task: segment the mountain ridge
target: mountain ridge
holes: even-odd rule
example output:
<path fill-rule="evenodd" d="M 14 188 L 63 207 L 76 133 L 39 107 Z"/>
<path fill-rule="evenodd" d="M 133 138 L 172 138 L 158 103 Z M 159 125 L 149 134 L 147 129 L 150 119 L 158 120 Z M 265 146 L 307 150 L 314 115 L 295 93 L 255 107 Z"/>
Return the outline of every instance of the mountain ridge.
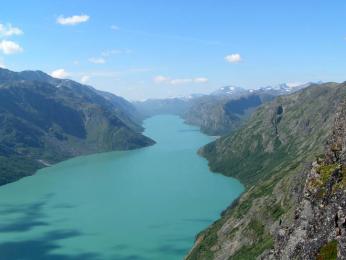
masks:
<path fill-rule="evenodd" d="M 209 160 L 209 165 L 213 171 L 237 178 L 247 187 L 246 191 L 227 209 L 222 214 L 220 219 L 199 234 L 194 245 L 186 259 L 261 259 L 271 253 L 277 245 L 276 238 L 278 229 L 282 226 L 290 226 L 294 221 L 295 212 L 298 206 L 299 197 L 303 189 L 307 175 L 306 173 L 315 157 L 323 153 L 325 145 L 333 131 L 333 123 L 336 117 L 336 112 L 346 98 L 346 84 L 326 83 L 321 85 L 314 85 L 287 96 L 281 96 L 259 107 L 247 123 L 234 133 L 224 136 L 200 149 L 200 153 Z"/>
<path fill-rule="evenodd" d="M 216 135 L 218 136 L 228 134 L 237 130 L 260 105 L 271 100 L 277 96 L 286 95 L 290 94 L 305 88 L 311 85 L 317 85 L 310 82 L 303 84 L 298 84 L 291 86 L 285 83 L 274 86 L 270 86 L 253 89 L 248 89 L 232 85 L 222 87 L 208 94 L 200 95 L 191 95 L 188 97 L 162 99 L 150 99 L 145 101 L 132 103 L 143 113 L 143 117 L 164 113 L 180 115 L 188 124 L 196 125 L 200 127 L 201 131 L 209 135 Z"/>
<path fill-rule="evenodd" d="M 141 134 L 142 128 L 131 116 L 127 114 L 123 107 L 117 105 L 115 101 L 108 101 L 93 88 L 70 80 L 55 79 L 40 71 L 27 71 L 18 73 L 0 69 L 0 159 L 1 163 L 0 172 L 0 185 L 16 180 L 24 176 L 30 175 L 40 168 L 79 155 L 116 150 L 133 149 L 153 144 L 155 142 Z M 132 107 L 132 105 L 122 100 L 127 105 Z"/>

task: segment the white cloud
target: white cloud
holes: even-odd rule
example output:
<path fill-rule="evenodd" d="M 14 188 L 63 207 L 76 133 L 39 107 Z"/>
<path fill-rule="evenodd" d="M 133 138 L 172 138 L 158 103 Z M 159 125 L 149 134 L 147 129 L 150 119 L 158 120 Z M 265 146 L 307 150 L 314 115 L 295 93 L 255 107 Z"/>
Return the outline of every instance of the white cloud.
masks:
<path fill-rule="evenodd" d="M 119 26 L 113 25 L 111 27 L 112 30 L 117 31 L 121 28 L 117 27 Z"/>
<path fill-rule="evenodd" d="M 198 77 L 200 78 L 195 78 L 194 81 L 196 83 L 207 83 L 209 81 L 208 78 L 202 77 Z"/>
<path fill-rule="evenodd" d="M 163 76 L 159 75 L 160 76 L 155 76 L 153 79 L 154 82 L 159 84 L 161 83 L 168 82 L 171 80 L 167 77 Z"/>
<path fill-rule="evenodd" d="M 176 85 L 180 85 L 192 83 L 200 84 L 201 83 L 207 83 L 208 81 L 208 79 L 204 77 L 192 78 L 182 78 L 172 79 L 169 77 L 168 77 L 160 75 L 153 78 L 153 81 L 158 84 L 165 84 Z"/>
<path fill-rule="evenodd" d="M 58 70 L 53 70 L 55 71 L 51 72 L 51 75 L 52 77 L 62 79 L 68 77 L 70 75 L 66 70 L 62 69 L 56 69 Z"/>
<path fill-rule="evenodd" d="M 6 67 L 5 63 L 1 60 L 0 61 L 0 68 L 1 68 L 5 69 Z"/>
<path fill-rule="evenodd" d="M 75 25 L 86 22 L 90 19 L 90 16 L 86 15 L 73 15 L 75 16 L 66 17 L 62 16 L 58 17 L 56 22 L 59 24 L 64 25 Z"/>
<path fill-rule="evenodd" d="M 80 80 L 81 82 L 81 83 L 85 84 L 86 83 L 90 80 L 90 76 L 86 75 L 82 76 Z"/>
<path fill-rule="evenodd" d="M 3 36 L 7 37 L 15 35 L 19 35 L 23 34 L 23 32 L 20 28 L 16 27 L 14 27 L 10 24 L 4 25 L 5 24 L 0 24 L 0 37 Z"/>
<path fill-rule="evenodd" d="M 170 84 L 175 85 L 180 85 L 189 83 L 193 82 L 193 79 L 186 78 L 184 79 L 172 79 L 170 82 Z"/>
<path fill-rule="evenodd" d="M 7 55 L 12 54 L 19 53 L 23 51 L 23 48 L 18 44 L 12 41 L 5 40 L 1 40 L 3 41 L 0 41 L 0 51 Z"/>
<path fill-rule="evenodd" d="M 230 63 L 237 63 L 241 61 L 242 60 L 240 54 L 236 53 L 235 54 L 231 54 L 226 56 L 225 59 L 227 61 Z"/>
<path fill-rule="evenodd" d="M 106 63 L 106 60 L 103 58 L 91 58 L 90 57 L 89 62 L 96 64 L 102 64 Z"/>

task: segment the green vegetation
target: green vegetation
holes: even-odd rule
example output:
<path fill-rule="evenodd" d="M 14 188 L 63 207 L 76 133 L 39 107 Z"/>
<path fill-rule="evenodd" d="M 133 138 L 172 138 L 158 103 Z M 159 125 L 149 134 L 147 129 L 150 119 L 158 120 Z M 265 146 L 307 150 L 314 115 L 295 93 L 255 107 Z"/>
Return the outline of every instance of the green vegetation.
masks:
<path fill-rule="evenodd" d="M 0 156 L 0 184 L 4 184 L 18 180 L 20 178 L 31 175 L 38 169 L 42 167 L 44 165 L 38 164 L 40 163 L 34 161 L 27 158 L 19 157 L 8 157 Z"/>
<path fill-rule="evenodd" d="M 330 179 L 334 172 L 335 173 L 336 173 L 340 176 L 336 183 L 334 183 L 333 187 L 332 192 L 334 192 L 339 189 L 342 189 L 346 187 L 346 173 L 344 168 L 342 164 L 338 163 L 328 164 L 323 161 L 321 161 L 321 166 L 316 170 L 319 174 L 319 178 L 310 180 L 309 185 L 310 187 L 314 188 L 319 189 L 318 193 L 318 197 L 322 197 L 325 195 L 326 191 L 326 184 Z"/>
<path fill-rule="evenodd" d="M 328 180 L 333 172 L 338 169 L 341 169 L 341 164 L 335 163 L 336 164 L 331 164 L 323 165 L 318 169 L 318 173 L 320 174 L 323 185 Z"/>
<path fill-rule="evenodd" d="M 293 216 L 296 201 L 294 188 L 299 189 L 305 184 L 304 170 L 307 162 L 311 162 L 324 151 L 324 146 L 333 126 L 335 113 L 341 103 L 346 97 L 346 89 L 345 84 L 327 83 L 329 84 L 315 85 L 288 96 L 282 96 L 269 103 L 262 105 L 252 116 L 243 127 L 234 133 L 223 137 L 201 149 L 200 153 L 208 159 L 210 167 L 213 171 L 237 178 L 247 187 L 247 191 L 243 194 L 236 205 L 223 214 L 221 220 L 208 229 L 204 234 L 205 239 L 218 233 L 223 224 L 227 222 L 240 227 L 231 237 L 223 233 L 223 238 L 218 240 L 216 246 L 222 247 L 223 242 L 227 239 L 226 244 L 237 244 L 237 250 L 231 254 L 231 259 L 254 259 L 266 250 L 272 246 L 273 240 L 269 231 L 274 222 L 279 223 L 288 216 Z M 325 180 L 338 165 L 321 167 L 322 180 Z M 209 253 L 204 244 L 204 253 L 198 252 L 198 246 L 191 254 L 199 255 L 201 259 Z M 256 222 L 245 220 L 252 219 L 255 214 Z M 221 247 L 218 252 L 227 253 Z"/>
<path fill-rule="evenodd" d="M 320 160 L 320 164 L 321 164 L 317 169 L 317 173 L 319 174 L 319 178 L 314 178 L 310 180 L 309 179 L 308 185 L 310 188 L 317 189 L 317 197 L 320 198 L 324 197 L 326 194 L 326 184 L 327 182 L 330 178 L 333 173 L 337 170 L 341 170 L 341 164 L 336 163 L 332 164 L 326 164 L 322 159 L 321 161 L 319 157 L 317 160 Z M 336 187 L 337 186 L 332 187 L 335 189 Z"/>
<path fill-rule="evenodd" d="M 264 226 L 259 220 L 255 219 L 251 219 L 250 223 L 248 225 L 248 229 L 252 231 L 253 231 L 256 236 L 261 236 L 263 235 L 265 230 L 264 231 Z"/>
<path fill-rule="evenodd" d="M 317 255 L 316 259 L 319 260 L 336 260 L 337 258 L 337 241 L 335 240 L 333 240 L 327 243 L 323 246 L 321 248 L 318 255 Z"/>
<path fill-rule="evenodd" d="M 244 122 L 255 109 L 263 103 L 273 99 L 273 95 L 263 94 L 254 94 L 241 97 L 236 97 L 224 95 L 220 96 L 208 95 L 210 96 L 205 96 L 192 100 L 190 105 L 183 116 L 188 123 L 200 126 L 202 131 L 211 135 L 221 135 L 228 134 L 241 127 Z"/>
<path fill-rule="evenodd" d="M 153 144 L 152 140 L 139 133 L 141 127 L 135 120 L 135 116 L 130 103 L 111 94 L 107 93 L 107 100 L 103 97 L 105 93 L 100 93 L 90 87 L 68 80 L 61 80 L 53 78 L 41 72 L 32 72 L 28 71 L 21 73 L 12 72 L 4 69 L 0 69 L 0 186 L 32 174 L 38 169 L 45 166 L 77 155 L 116 150 L 124 150 L 137 148 Z M 127 116 L 127 109 L 131 110 Z"/>
<path fill-rule="evenodd" d="M 342 173 L 342 177 L 340 181 L 337 183 L 336 184 L 333 188 L 334 188 L 334 191 L 338 189 L 345 189 L 346 187 L 346 171 L 344 167 L 343 166 L 341 173 Z"/>
<path fill-rule="evenodd" d="M 330 126 L 332 123 L 337 104 L 346 96 L 346 92 L 342 85 L 329 84 L 331 85 L 316 86 L 311 87 L 293 95 L 280 97 L 274 101 L 261 107 L 251 118 L 244 127 L 232 135 L 224 137 L 215 142 L 208 145 L 202 149 L 201 153 L 209 160 L 211 169 L 217 172 L 240 179 L 245 185 L 250 186 L 260 180 L 266 179 L 282 168 L 300 164 L 304 159 L 311 158 L 315 155 L 321 153 L 323 145 L 329 130 L 326 126 Z M 280 121 L 272 119 L 277 117 L 280 111 Z M 277 108 L 283 107 L 284 113 Z"/>
<path fill-rule="evenodd" d="M 236 260 L 250 260 L 254 259 L 267 249 L 271 249 L 273 245 L 273 241 L 270 235 L 266 235 L 259 238 L 259 242 L 258 240 L 253 246 L 246 246 L 242 247 L 239 251 L 237 251 L 235 255 L 229 258 L 229 259 Z"/>
<path fill-rule="evenodd" d="M 251 219 L 249 224 L 248 224 L 247 228 L 244 232 L 249 234 L 247 235 L 252 236 L 256 238 L 253 245 L 246 246 L 237 251 L 235 255 L 230 258 L 231 259 L 250 259 L 254 259 L 263 252 L 263 251 L 272 247 L 273 243 L 272 239 L 269 234 L 265 229 L 265 225 L 260 221 L 257 219 Z"/>
<path fill-rule="evenodd" d="M 201 243 L 197 244 L 195 249 L 193 250 L 189 256 L 189 259 L 193 260 L 206 259 L 212 259 L 214 255 L 213 251 L 209 249 L 214 246 L 216 244 L 217 240 L 217 232 L 224 222 L 223 220 L 219 220 L 213 223 L 213 225 L 209 227 L 204 231 L 197 235 L 197 239 L 201 239 Z"/>
<path fill-rule="evenodd" d="M 270 214 L 273 219 L 273 220 L 277 220 L 285 213 L 285 209 L 278 203 L 276 204 L 275 204 L 271 206 L 270 205 L 268 209 L 270 213 Z"/>

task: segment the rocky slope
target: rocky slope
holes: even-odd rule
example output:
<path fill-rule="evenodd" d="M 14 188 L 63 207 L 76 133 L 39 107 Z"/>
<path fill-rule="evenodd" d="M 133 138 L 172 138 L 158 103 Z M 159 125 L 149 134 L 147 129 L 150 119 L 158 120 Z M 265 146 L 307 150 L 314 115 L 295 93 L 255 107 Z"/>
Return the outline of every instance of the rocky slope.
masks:
<path fill-rule="evenodd" d="M 285 236 L 289 236 L 280 229 L 293 225 L 304 189 L 304 185 L 312 161 L 323 152 L 325 144 L 332 132 L 334 119 L 342 103 L 346 98 L 346 84 L 329 83 L 309 87 L 299 92 L 286 96 L 278 97 L 273 101 L 263 105 L 257 110 L 243 127 L 235 133 L 221 138 L 203 148 L 200 153 L 207 157 L 212 170 L 240 179 L 246 186 L 247 190 L 241 197 L 222 213 L 221 218 L 208 228 L 197 236 L 196 243 L 186 259 L 254 259 L 264 257 L 283 258 L 284 252 L 276 251 L 281 240 L 284 245 L 289 238 L 277 239 L 279 233 Z M 314 259 L 304 258 L 299 255 L 297 259 Z M 338 198 L 338 206 L 342 207 Z M 331 209 L 332 215 L 336 212 Z M 334 246 L 335 242 L 330 245 Z"/>
<path fill-rule="evenodd" d="M 266 255 L 263 255 L 262 259 L 346 259 L 346 155 L 346 102 L 344 102 L 341 107 L 336 117 L 331 138 L 328 141 L 325 154 L 318 157 L 312 164 L 311 170 L 307 171 L 307 175 L 304 187 L 298 198 L 298 205 L 295 210 L 293 223 L 290 225 L 280 225 L 275 232 L 276 237 L 275 242 L 275 249 Z"/>
<path fill-rule="evenodd" d="M 211 135 L 226 135 L 240 128 L 252 113 L 262 104 L 269 101 L 278 96 L 290 94 L 309 86 L 313 83 L 308 83 L 301 85 L 290 86 L 286 84 L 280 84 L 276 86 L 269 86 L 257 89 L 250 90 L 235 86 L 225 86 L 207 95 L 192 95 L 187 98 L 150 99 L 145 101 L 133 103 L 136 107 L 142 113 L 143 117 L 147 117 L 159 114 L 174 114 L 183 117 L 188 124 L 199 126 L 202 132 Z"/>
<path fill-rule="evenodd" d="M 311 85 L 313 83 L 308 83 L 300 85 L 288 86 L 290 85 L 284 83 L 276 86 L 271 86 L 255 89 L 246 89 L 234 86 L 225 86 L 215 91 L 208 95 L 195 99 L 191 100 L 191 104 L 188 110 L 183 115 L 187 123 L 193 124 L 201 127 L 201 130 L 207 134 L 212 135 L 223 135 L 231 133 L 240 128 L 252 113 L 262 104 L 271 100 L 275 97 L 294 93 Z"/>
<path fill-rule="evenodd" d="M 70 80 L 62 80 L 53 78 L 42 72 L 27 71 L 18 73 L 0 68 L 0 185 L 10 182 L 31 174 L 41 167 L 78 155 L 115 150 L 133 149 L 153 144 L 152 140 L 142 135 L 140 126 L 131 116 L 127 114 L 123 106 L 118 105 L 114 100 L 110 102 L 98 93 L 95 89 Z"/>
<path fill-rule="evenodd" d="M 187 123 L 199 126 L 202 132 L 211 135 L 223 135 L 234 131 L 240 127 L 249 116 L 253 113 L 255 109 L 263 103 L 274 98 L 274 96 L 265 94 L 247 94 L 243 96 L 244 92 L 237 91 L 234 96 L 230 94 L 228 95 L 210 95 L 201 97 L 190 102 L 190 106 L 182 116 Z"/>

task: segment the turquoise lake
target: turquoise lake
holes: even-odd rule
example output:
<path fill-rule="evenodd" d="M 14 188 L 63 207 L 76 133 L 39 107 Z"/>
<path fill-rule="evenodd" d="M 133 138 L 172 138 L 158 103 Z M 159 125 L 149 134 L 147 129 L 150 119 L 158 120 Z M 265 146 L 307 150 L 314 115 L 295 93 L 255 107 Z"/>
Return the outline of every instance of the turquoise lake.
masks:
<path fill-rule="evenodd" d="M 150 259 L 168 260 L 173 259 L 183 259 L 193 244 L 196 234 L 218 219 L 221 212 L 245 189 L 238 181 L 209 171 L 207 161 L 196 153 L 199 148 L 214 139 L 202 134 L 197 127 L 184 124 L 182 119 L 175 116 L 163 115 L 150 118 L 144 122 L 145 134 L 157 142 L 154 146 L 126 152 L 114 152 L 78 157 L 41 170 L 36 174 L 11 184 L 0 187 L 0 259 L 15 259 L 28 260 L 50 259 L 54 260 L 71 259 L 76 260 L 109 259 L 129 260 Z"/>

